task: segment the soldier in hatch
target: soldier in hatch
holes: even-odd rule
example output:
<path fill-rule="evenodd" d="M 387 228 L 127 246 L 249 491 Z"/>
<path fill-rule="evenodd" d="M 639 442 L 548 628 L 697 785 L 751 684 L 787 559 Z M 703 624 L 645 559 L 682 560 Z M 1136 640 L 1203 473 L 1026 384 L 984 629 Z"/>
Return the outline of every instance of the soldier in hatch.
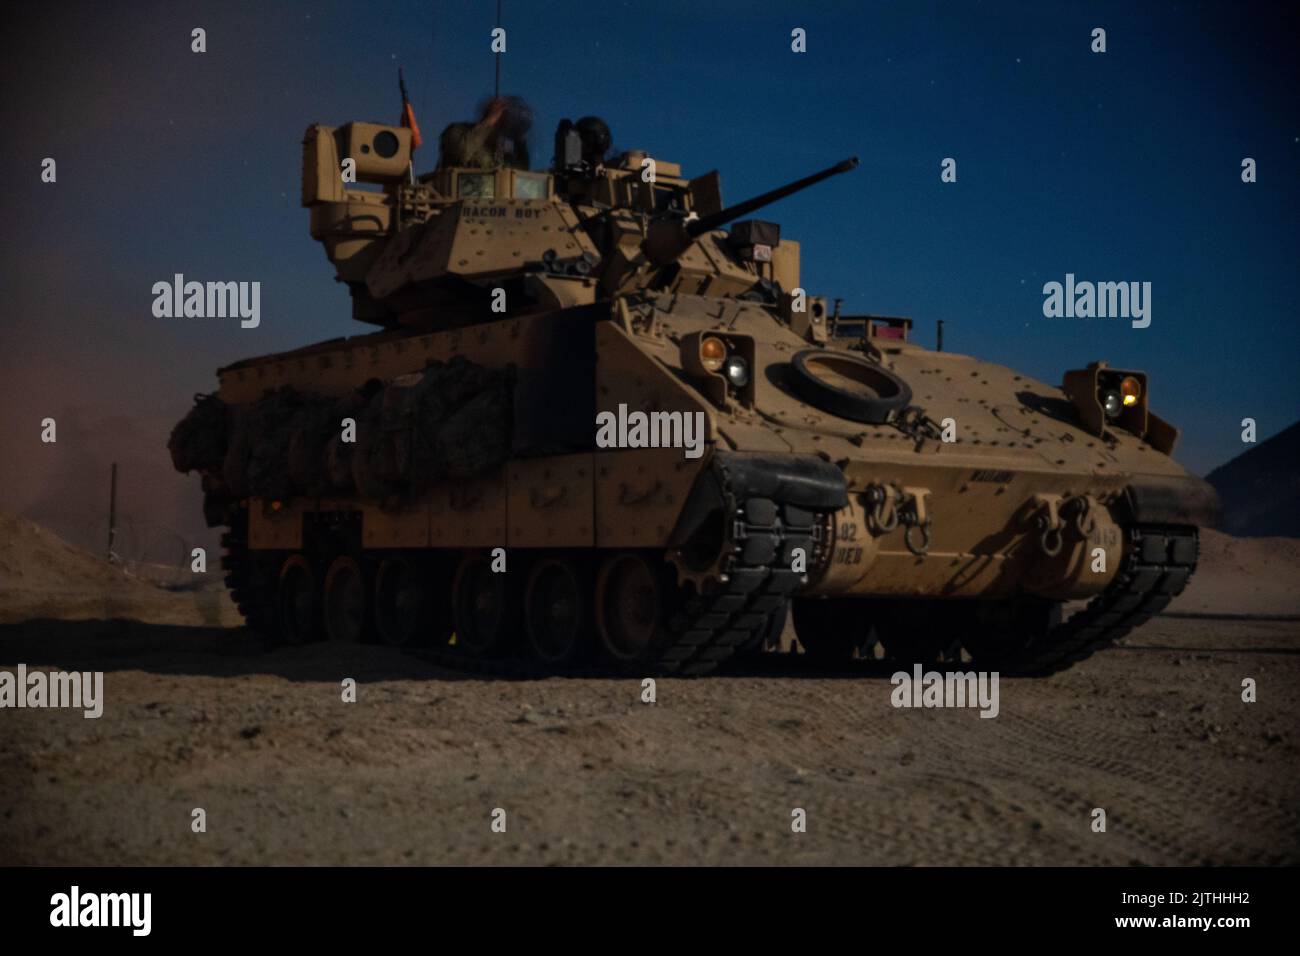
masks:
<path fill-rule="evenodd" d="M 440 138 L 439 168 L 452 167 L 465 167 L 488 169 L 501 165 L 527 170 L 529 166 L 527 136 L 532 124 L 532 112 L 526 103 L 518 97 L 495 97 L 487 102 L 481 110 L 479 122 L 473 124 L 462 122 L 449 124 L 443 131 Z"/>
<path fill-rule="evenodd" d="M 608 125 L 598 117 L 586 116 L 578 120 L 574 125 L 582 141 L 582 158 L 592 170 L 603 165 L 612 144 L 612 137 Z"/>

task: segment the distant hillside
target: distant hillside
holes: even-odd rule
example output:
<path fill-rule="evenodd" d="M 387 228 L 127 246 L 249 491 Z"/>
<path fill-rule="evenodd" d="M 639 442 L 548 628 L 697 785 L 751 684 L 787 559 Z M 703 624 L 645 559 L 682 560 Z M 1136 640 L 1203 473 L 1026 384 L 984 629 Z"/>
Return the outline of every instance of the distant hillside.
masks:
<path fill-rule="evenodd" d="M 1300 421 L 1278 434 L 1255 446 L 1205 476 L 1219 493 L 1223 506 L 1223 531 L 1238 537 L 1300 537 Z"/>

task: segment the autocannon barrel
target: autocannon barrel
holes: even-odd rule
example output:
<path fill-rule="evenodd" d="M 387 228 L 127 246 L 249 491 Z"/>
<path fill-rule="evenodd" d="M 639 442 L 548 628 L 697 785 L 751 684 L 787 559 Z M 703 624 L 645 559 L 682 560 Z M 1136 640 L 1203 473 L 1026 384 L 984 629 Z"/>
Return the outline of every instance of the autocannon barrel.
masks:
<path fill-rule="evenodd" d="M 859 160 L 855 155 L 831 167 L 712 214 L 688 222 L 686 228 L 689 235 L 693 238 L 720 227 L 740 217 L 811 186 L 832 176 L 853 170 L 859 165 Z"/>

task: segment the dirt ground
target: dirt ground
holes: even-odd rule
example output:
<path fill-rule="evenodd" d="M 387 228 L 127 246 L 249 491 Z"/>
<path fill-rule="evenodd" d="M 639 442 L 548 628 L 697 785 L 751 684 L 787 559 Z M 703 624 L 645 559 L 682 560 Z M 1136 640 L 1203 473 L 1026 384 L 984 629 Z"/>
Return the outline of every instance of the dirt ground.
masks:
<path fill-rule="evenodd" d="M 0 709 L 0 864 L 458 864 L 643 863 L 944 865 L 949 864 L 1300 864 L 1300 541 L 1206 536 L 1201 570 L 1177 605 L 1117 646 L 1050 680 L 1003 679 L 999 716 L 982 720 L 976 711 L 893 709 L 887 670 L 867 666 L 846 676 L 815 671 L 802 656 L 777 656 L 739 676 L 658 681 L 656 704 L 641 704 L 638 680 L 486 680 L 449 673 L 397 650 L 325 645 L 264 651 L 244 629 L 219 586 L 181 590 L 175 577 L 153 568 L 123 574 L 22 521 L 0 520 L 0 666 L 104 671 L 106 704 L 98 721 L 69 710 Z M 349 676 L 358 682 L 357 703 L 342 703 L 340 681 Z M 1249 676 L 1258 684 L 1258 703 L 1242 703 L 1240 682 Z M 1091 832 L 1092 808 L 1107 810 L 1107 832 Z M 193 808 L 206 810 L 207 833 L 191 832 Z M 796 807 L 807 811 L 807 832 L 791 832 Z M 490 829 L 494 809 L 505 810 L 506 833 Z"/>

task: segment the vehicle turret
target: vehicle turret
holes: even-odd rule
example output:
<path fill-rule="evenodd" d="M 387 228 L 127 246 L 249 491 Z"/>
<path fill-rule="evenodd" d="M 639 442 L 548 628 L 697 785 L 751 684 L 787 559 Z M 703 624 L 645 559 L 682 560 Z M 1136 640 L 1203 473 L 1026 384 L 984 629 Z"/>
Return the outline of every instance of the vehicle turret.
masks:
<path fill-rule="evenodd" d="M 528 152 L 521 142 L 508 140 L 508 153 L 493 145 L 497 122 L 518 127 L 527 108 L 520 106 L 488 106 L 478 124 L 456 123 L 443 132 L 438 167 L 415 177 L 413 132 L 406 127 L 354 122 L 338 127 L 312 126 L 304 142 L 303 204 L 311 210 L 312 237 L 322 242 L 340 280 L 352 290 L 354 318 L 383 325 L 463 324 L 494 317 L 487 307 L 502 289 L 509 314 L 586 304 L 643 287 L 722 297 L 756 296 L 772 303 L 798 284 L 798 243 L 781 240 L 779 225 L 755 219 L 738 223 L 729 235 L 718 230 L 739 218 L 857 165 L 856 157 L 725 209 L 716 171 L 686 180 L 678 165 L 633 149 L 607 159 L 609 128 L 596 116 L 559 124 L 552 169 L 532 171 L 519 165 Z"/>

